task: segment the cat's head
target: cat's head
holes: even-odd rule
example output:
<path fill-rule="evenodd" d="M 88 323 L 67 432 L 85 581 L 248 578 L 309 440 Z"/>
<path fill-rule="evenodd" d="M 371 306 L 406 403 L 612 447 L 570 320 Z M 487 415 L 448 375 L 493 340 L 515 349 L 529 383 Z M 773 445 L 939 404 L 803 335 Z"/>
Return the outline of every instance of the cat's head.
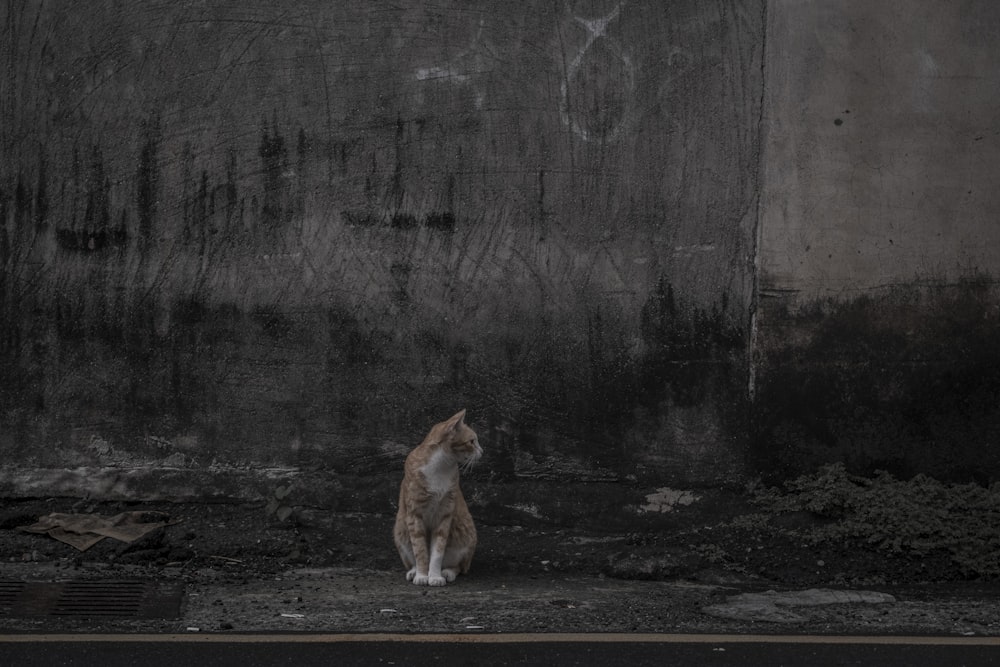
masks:
<path fill-rule="evenodd" d="M 444 422 L 438 425 L 441 429 L 439 443 L 449 449 L 461 468 L 468 469 L 477 462 L 482 455 L 482 449 L 479 443 L 477 433 L 463 421 L 467 410 L 463 409 Z"/>

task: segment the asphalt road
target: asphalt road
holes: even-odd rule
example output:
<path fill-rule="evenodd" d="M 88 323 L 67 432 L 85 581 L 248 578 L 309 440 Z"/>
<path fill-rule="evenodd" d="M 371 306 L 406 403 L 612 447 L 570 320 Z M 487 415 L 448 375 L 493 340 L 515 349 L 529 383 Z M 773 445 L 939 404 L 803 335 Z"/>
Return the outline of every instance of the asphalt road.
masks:
<path fill-rule="evenodd" d="M 855 665 L 891 666 L 940 665 L 975 667 L 1000 664 L 1000 638 L 853 637 L 800 637 L 658 635 L 654 636 L 602 635 L 517 636 L 465 635 L 394 636 L 292 635 L 0 635 L 0 665 L 34 666 L 173 667 L 196 665 L 203 667 L 281 665 L 300 667 L 339 665 L 502 665 L 587 666 L 630 665 L 711 666 L 800 665 L 815 667 Z"/>

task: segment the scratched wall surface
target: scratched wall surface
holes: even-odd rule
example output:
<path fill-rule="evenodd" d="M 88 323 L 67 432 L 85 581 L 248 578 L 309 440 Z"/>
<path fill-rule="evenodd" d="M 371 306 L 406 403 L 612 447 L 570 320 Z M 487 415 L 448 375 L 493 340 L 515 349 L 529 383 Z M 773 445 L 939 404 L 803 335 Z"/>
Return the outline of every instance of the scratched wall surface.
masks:
<path fill-rule="evenodd" d="M 487 448 L 492 480 L 717 481 L 738 475 L 744 464 L 737 436 L 743 426 L 762 88 L 763 10 L 762 1 L 427 3 L 306 2 L 268 3 L 95 2 L 68 9 L 37 1 L 4 3 L 2 26 L 0 224 L 0 451 L 8 462 L 45 468 L 156 463 L 176 467 L 291 465 L 319 467 L 350 480 L 384 475 L 433 423 L 466 406 Z"/>
<path fill-rule="evenodd" d="M 775 0 L 768 5 L 768 15 L 760 235 L 760 296 L 754 366 L 757 388 L 752 456 L 761 470 L 781 478 L 812 470 L 819 464 L 841 460 L 860 473 L 884 468 L 904 477 L 920 472 L 961 481 L 993 482 L 1000 478 L 1000 349 L 1000 297 L 995 284 L 1000 271 L 1000 192 L 995 183 L 1000 164 L 997 110 L 1000 106 L 1000 4 L 983 0 L 952 3 Z"/>

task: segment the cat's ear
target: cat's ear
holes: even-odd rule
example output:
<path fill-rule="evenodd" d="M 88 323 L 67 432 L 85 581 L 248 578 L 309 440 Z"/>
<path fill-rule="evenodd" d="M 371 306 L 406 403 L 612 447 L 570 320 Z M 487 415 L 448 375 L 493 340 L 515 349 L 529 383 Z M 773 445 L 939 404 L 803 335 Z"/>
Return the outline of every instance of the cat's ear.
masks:
<path fill-rule="evenodd" d="M 445 430 L 447 431 L 451 431 L 456 429 L 463 423 L 464 417 L 466 413 L 466 409 L 463 409 L 457 413 L 447 420 Z"/>

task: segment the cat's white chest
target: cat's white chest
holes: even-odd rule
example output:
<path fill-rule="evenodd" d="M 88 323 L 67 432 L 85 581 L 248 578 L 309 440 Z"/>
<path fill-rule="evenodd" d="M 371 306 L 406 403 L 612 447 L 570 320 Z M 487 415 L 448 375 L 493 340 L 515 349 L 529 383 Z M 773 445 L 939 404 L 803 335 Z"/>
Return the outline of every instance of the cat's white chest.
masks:
<path fill-rule="evenodd" d="M 447 465 L 443 455 L 439 453 L 435 453 L 431 458 L 421 469 L 425 479 L 428 492 L 433 496 L 438 498 L 442 497 L 452 489 L 455 481 L 455 471 L 453 465 Z"/>

